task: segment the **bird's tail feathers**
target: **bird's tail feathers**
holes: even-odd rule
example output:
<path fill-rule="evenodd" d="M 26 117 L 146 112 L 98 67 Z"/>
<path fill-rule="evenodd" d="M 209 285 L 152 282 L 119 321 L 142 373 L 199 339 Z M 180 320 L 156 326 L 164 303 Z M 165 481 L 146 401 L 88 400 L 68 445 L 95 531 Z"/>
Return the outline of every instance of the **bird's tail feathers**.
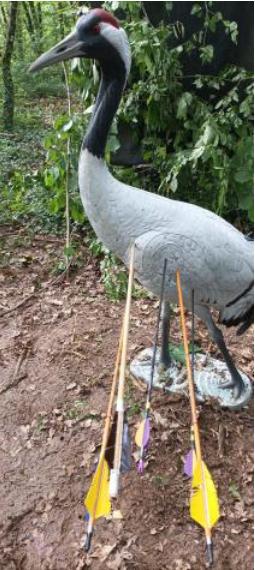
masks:
<path fill-rule="evenodd" d="M 254 322 L 254 304 L 247 313 L 246 316 L 246 318 L 242 321 L 242 325 L 238 328 L 236 335 L 237 333 L 238 336 L 243 334 Z"/>
<path fill-rule="evenodd" d="M 252 282 L 245 290 L 234 299 L 227 303 L 224 309 L 220 315 L 220 323 L 221 323 L 228 327 L 241 325 L 240 326 L 237 331 L 237 335 L 241 335 L 254 323 L 254 283 Z"/>

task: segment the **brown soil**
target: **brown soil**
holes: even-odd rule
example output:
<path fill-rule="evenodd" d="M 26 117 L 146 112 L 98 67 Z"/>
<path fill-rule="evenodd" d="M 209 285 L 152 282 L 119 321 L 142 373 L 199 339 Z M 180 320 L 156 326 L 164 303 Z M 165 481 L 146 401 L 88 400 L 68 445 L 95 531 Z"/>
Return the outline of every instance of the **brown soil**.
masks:
<path fill-rule="evenodd" d="M 97 264 L 84 249 L 84 265 L 69 281 L 66 276 L 58 281 L 52 274 L 63 249 L 61 241 L 51 237 L 32 238 L 14 229 L 13 234 L 1 240 L 2 255 L 0 269 L 1 293 L 0 302 L 1 430 L 0 434 L 1 516 L 0 529 L 1 543 L 0 568 L 6 570 L 81 570 L 88 567 L 95 569 L 184 570 L 205 568 L 204 536 L 201 528 L 191 521 L 188 510 L 189 484 L 182 475 L 183 457 L 189 445 L 190 405 L 186 399 L 155 393 L 153 404 L 152 436 L 147 468 L 144 477 L 137 476 L 135 468 L 123 478 L 123 488 L 116 507 L 122 511 L 123 520 L 97 521 L 91 555 L 85 555 L 83 548 L 85 531 L 83 498 L 89 486 L 100 443 L 107 395 L 109 393 L 124 303 L 112 303 L 105 297 Z M 218 488 L 221 506 L 221 518 L 214 531 L 215 570 L 251 570 L 253 566 L 252 519 L 253 429 L 252 404 L 239 412 L 223 411 L 212 403 L 201 406 L 200 421 L 204 455 Z M 142 348 L 152 344 L 156 314 L 156 300 L 140 299 L 133 301 L 129 348 L 129 359 Z M 242 338 L 236 338 L 233 329 L 226 332 L 229 346 L 239 366 L 252 377 L 252 330 Z M 132 437 L 144 404 L 144 390 L 128 377 L 126 398 Z M 197 341 L 204 349 L 217 354 L 215 347 L 208 339 L 205 329 L 200 325 L 197 329 Z M 177 315 L 172 325 L 172 337 L 177 343 L 180 337 Z"/>

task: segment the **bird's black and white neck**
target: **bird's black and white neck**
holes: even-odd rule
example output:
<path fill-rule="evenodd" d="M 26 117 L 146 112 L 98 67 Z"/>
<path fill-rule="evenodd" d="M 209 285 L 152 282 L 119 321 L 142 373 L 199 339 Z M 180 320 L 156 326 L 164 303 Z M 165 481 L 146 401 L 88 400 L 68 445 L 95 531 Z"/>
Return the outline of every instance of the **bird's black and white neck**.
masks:
<path fill-rule="evenodd" d="M 98 25 L 98 33 L 100 33 L 101 39 L 99 62 L 101 70 L 101 79 L 100 86 L 90 123 L 82 145 L 82 150 L 86 149 L 93 155 L 99 158 L 104 157 L 106 143 L 112 122 L 118 108 L 129 73 L 131 61 L 131 56 L 129 44 L 127 37 L 123 29 L 104 22 Z"/>
<path fill-rule="evenodd" d="M 131 63 L 131 54 L 128 39 L 124 30 L 119 27 L 116 20 L 112 18 L 112 22 L 102 22 L 97 25 L 97 32 L 100 36 L 100 49 L 97 57 L 100 67 L 101 79 L 98 93 L 89 125 L 83 141 L 79 162 L 79 185 L 82 202 L 89 219 L 99 239 L 122 258 L 129 244 L 129 235 L 126 240 L 121 240 L 119 223 L 116 224 L 116 209 L 114 205 L 119 197 L 119 193 L 121 184 L 111 175 L 104 160 L 105 149 L 112 122 L 117 111 L 129 74 Z"/>

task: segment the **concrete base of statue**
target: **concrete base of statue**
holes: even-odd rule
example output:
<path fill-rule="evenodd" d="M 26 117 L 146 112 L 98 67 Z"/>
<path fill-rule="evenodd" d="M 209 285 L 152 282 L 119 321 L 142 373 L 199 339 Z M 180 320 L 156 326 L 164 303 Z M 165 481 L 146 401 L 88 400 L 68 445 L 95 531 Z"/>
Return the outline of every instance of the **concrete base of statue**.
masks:
<path fill-rule="evenodd" d="M 248 376 L 239 370 L 244 382 L 245 389 L 238 399 L 235 398 L 232 388 L 221 388 L 222 384 L 231 380 L 230 374 L 224 362 L 201 353 L 195 355 L 195 365 L 194 378 L 197 400 L 201 402 L 214 399 L 218 402 L 220 406 L 235 410 L 241 408 L 247 404 L 252 395 L 252 383 Z M 157 389 L 161 389 L 170 394 L 177 393 L 182 394 L 188 397 L 188 392 L 187 371 L 185 366 L 179 362 L 173 360 L 171 366 L 165 371 L 159 370 L 159 349 L 157 352 L 153 386 Z M 152 355 L 153 349 L 151 347 L 140 352 L 133 360 L 130 365 L 130 370 L 131 374 L 135 379 L 143 381 L 147 384 L 150 382 Z"/>

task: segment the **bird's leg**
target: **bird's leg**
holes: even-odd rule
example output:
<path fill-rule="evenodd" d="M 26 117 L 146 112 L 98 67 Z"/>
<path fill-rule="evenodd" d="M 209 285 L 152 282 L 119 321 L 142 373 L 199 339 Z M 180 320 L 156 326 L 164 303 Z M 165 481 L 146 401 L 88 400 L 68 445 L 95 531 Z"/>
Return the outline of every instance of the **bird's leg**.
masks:
<path fill-rule="evenodd" d="M 244 389 L 244 382 L 233 361 L 226 346 L 223 335 L 221 331 L 215 324 L 213 320 L 210 312 L 208 308 L 203 307 L 199 307 L 196 311 L 197 316 L 198 316 L 204 321 L 208 328 L 210 335 L 217 345 L 222 354 L 226 364 L 231 376 L 231 381 L 221 384 L 221 388 L 234 388 L 234 395 L 237 400 Z"/>
<path fill-rule="evenodd" d="M 170 313 L 171 315 L 170 307 L 170 303 L 165 301 L 164 300 L 162 308 L 162 335 L 160 355 L 160 359 L 159 364 L 161 369 L 165 370 L 169 368 L 171 364 L 171 360 L 169 348 L 169 342 L 170 320 Z"/>

